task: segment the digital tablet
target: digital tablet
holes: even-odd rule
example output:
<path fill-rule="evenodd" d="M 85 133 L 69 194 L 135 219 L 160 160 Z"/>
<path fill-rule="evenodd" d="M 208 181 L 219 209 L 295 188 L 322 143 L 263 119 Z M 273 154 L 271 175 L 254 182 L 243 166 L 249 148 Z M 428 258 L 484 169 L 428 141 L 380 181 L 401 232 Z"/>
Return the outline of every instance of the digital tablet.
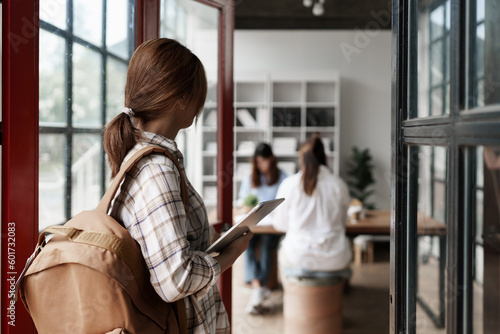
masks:
<path fill-rule="evenodd" d="M 218 253 L 224 248 L 231 242 L 242 235 L 250 229 L 256 225 L 266 216 L 271 212 L 280 204 L 285 200 L 283 198 L 273 200 L 260 202 L 237 223 L 230 228 L 230 229 L 214 242 L 206 251 L 206 253 Z"/>

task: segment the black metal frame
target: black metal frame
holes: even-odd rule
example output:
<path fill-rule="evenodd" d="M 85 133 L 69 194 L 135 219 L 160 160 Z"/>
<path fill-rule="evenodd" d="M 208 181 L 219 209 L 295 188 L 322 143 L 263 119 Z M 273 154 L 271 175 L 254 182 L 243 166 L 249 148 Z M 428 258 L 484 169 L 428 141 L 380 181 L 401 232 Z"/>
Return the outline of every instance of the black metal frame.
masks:
<path fill-rule="evenodd" d="M 73 136 L 76 134 L 93 134 L 102 135 L 104 126 L 108 120 L 106 118 L 106 92 L 107 76 L 106 65 L 109 58 L 127 65 L 134 48 L 134 34 L 133 30 L 134 14 L 135 10 L 134 5 L 134 0 L 128 0 L 128 18 L 129 54 L 127 59 L 117 55 L 107 49 L 106 42 L 106 30 L 107 0 L 103 0 L 102 5 L 102 47 L 89 42 L 84 39 L 73 34 L 73 0 L 67 0 L 67 6 L 66 10 L 67 20 L 67 26 L 66 30 L 61 29 L 45 21 L 40 20 L 40 28 L 46 31 L 64 39 L 66 48 L 65 59 L 65 103 L 66 123 L 59 126 L 47 126 L 40 124 L 39 130 L 41 134 L 65 134 L 65 180 L 65 216 L 66 220 L 71 219 L 72 205 L 71 199 L 72 195 L 72 176 L 71 171 L 73 147 Z M 73 66 L 72 61 L 74 44 L 78 44 L 98 53 L 101 57 L 100 118 L 100 127 L 73 127 L 73 113 L 72 104 Z M 105 175 L 106 165 L 103 152 L 101 156 L 100 171 L 101 169 L 101 195 L 105 194 L 106 182 Z"/>
<path fill-rule="evenodd" d="M 392 159 L 393 175 L 391 185 L 392 206 L 391 229 L 390 332 L 395 334 L 416 332 L 415 319 L 416 292 L 415 269 L 416 245 L 415 241 L 416 211 L 416 185 L 418 161 L 414 156 L 415 146 L 421 145 L 444 146 L 448 147 L 447 178 L 446 282 L 442 292 L 454 298 L 446 298 L 446 333 L 472 333 L 472 290 L 471 267 L 473 259 L 472 248 L 474 244 L 472 236 L 473 193 L 474 176 L 472 175 L 475 145 L 500 145 L 500 104 L 468 110 L 471 106 L 467 92 L 472 71 L 470 67 L 471 45 L 468 41 L 470 30 L 467 19 L 470 15 L 468 5 L 472 1 L 451 0 L 450 61 L 449 65 L 450 83 L 449 115 L 407 119 L 407 115 L 417 115 L 417 57 L 417 25 L 418 5 L 416 0 L 394 0 L 392 27 L 393 36 L 392 47 L 393 58 L 392 77 Z"/>

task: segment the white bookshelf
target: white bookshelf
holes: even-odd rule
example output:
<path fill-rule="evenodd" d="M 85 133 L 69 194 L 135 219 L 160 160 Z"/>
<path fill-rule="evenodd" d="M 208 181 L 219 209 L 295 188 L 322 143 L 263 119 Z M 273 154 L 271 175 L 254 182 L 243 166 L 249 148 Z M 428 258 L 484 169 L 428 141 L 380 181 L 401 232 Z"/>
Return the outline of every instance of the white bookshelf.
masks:
<path fill-rule="evenodd" d="M 340 81 L 338 73 L 333 71 L 317 73 L 306 72 L 268 73 L 237 73 L 235 79 L 235 94 L 234 161 L 235 165 L 234 186 L 234 200 L 238 195 L 239 187 L 242 179 L 247 174 L 239 174 L 246 168 L 239 168 L 241 164 L 248 164 L 253 152 L 250 142 L 256 146 L 259 142 L 270 143 L 278 160 L 279 166 L 288 174 L 296 172 L 298 167 L 298 148 L 313 132 L 318 132 L 324 140 L 327 157 L 328 165 L 335 174 L 339 174 L 339 161 L 338 157 L 339 145 L 340 101 Z M 249 115 L 254 120 L 248 119 Z"/>
<path fill-rule="evenodd" d="M 270 143 L 278 160 L 279 166 L 289 175 L 296 172 L 298 167 L 298 150 L 301 143 L 314 132 L 318 132 L 327 143 L 325 147 L 329 166 L 334 173 L 339 174 L 339 163 L 340 85 L 339 75 L 335 72 L 305 73 L 237 73 L 235 78 L 234 97 L 235 116 L 234 125 L 234 199 L 236 200 L 242 179 L 250 173 L 250 159 L 257 144 L 261 142 Z M 206 103 L 197 125 L 184 132 L 185 144 L 189 149 L 188 160 L 189 178 L 204 200 L 209 213 L 216 208 L 217 190 L 216 164 L 217 160 L 217 144 L 216 85 L 209 83 Z"/>

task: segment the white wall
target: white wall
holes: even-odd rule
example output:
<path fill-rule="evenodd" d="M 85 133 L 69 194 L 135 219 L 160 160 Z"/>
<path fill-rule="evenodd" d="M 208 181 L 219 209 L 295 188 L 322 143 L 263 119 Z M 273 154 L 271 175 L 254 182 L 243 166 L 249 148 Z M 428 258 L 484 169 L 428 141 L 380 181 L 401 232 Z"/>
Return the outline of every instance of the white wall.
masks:
<path fill-rule="evenodd" d="M 337 70 L 341 75 L 340 175 L 345 178 L 352 147 L 369 148 L 374 159 L 376 184 L 375 193 L 370 200 L 379 209 L 390 209 L 390 199 L 391 145 L 390 139 L 391 125 L 391 34 L 388 30 L 380 31 L 372 30 L 367 33 L 359 30 L 310 31 L 264 31 L 236 30 L 235 35 L 235 44 L 234 67 L 235 72 L 242 71 L 302 71 Z"/>

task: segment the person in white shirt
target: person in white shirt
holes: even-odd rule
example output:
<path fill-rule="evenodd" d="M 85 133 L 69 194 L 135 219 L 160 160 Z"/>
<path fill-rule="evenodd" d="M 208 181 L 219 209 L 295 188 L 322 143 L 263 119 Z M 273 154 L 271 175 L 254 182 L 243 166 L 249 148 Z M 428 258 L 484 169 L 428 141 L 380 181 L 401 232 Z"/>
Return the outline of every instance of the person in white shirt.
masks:
<path fill-rule="evenodd" d="M 345 234 L 345 225 L 347 221 L 347 212 L 350 200 L 349 191 L 345 182 L 329 170 L 326 164 L 326 157 L 321 139 L 317 134 L 313 134 L 308 142 L 302 145 L 299 152 L 300 171 L 284 180 L 278 189 L 277 198 L 284 197 L 285 201 L 276 209 L 273 218 L 273 225 L 275 229 L 286 232 L 286 236 L 282 242 L 279 253 L 279 262 L 280 270 L 295 269 L 315 272 L 322 271 L 341 271 L 349 267 L 352 259 L 352 250 L 348 239 Z"/>

